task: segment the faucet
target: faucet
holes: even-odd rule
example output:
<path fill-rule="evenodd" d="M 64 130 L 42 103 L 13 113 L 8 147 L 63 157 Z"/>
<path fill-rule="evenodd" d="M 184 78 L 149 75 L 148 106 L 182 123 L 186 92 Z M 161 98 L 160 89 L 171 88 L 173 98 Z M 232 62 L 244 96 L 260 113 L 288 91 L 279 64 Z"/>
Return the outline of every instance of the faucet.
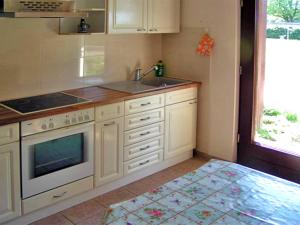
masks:
<path fill-rule="evenodd" d="M 135 72 L 135 76 L 134 81 L 138 81 L 142 80 L 145 76 L 149 74 L 150 72 L 158 70 L 158 66 L 157 65 L 153 65 L 149 70 L 144 73 L 142 73 L 142 69 L 141 68 L 137 68 Z"/>

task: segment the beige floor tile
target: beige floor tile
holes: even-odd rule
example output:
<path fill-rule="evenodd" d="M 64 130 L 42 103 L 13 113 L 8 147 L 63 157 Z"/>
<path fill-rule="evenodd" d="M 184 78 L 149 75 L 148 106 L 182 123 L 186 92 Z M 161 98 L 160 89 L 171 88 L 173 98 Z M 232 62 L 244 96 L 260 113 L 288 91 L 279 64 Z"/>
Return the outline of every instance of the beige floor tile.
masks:
<path fill-rule="evenodd" d="M 104 225 L 105 223 L 105 218 L 104 220 L 105 213 L 104 213 L 100 212 L 102 213 L 97 213 L 90 217 L 82 221 L 75 225 Z"/>
<path fill-rule="evenodd" d="M 86 202 L 85 202 L 70 208 L 63 211 L 62 212 L 62 213 L 65 217 L 71 221 L 76 224 L 89 218 L 96 214 L 104 214 L 106 209 L 96 201 L 95 200 L 91 200 Z"/>
<path fill-rule="evenodd" d="M 56 214 L 55 214 L 44 219 L 38 221 L 32 224 L 37 225 L 73 225 L 70 221 L 65 218 L 62 214 L 58 213 Z"/>
<path fill-rule="evenodd" d="M 97 202 L 104 206 L 108 207 L 112 204 L 114 204 L 120 202 L 125 201 L 129 199 L 133 198 L 137 195 L 135 195 L 131 192 L 130 192 L 125 188 L 122 188 L 115 190 L 111 192 L 105 194 L 94 199 L 97 201 Z"/>

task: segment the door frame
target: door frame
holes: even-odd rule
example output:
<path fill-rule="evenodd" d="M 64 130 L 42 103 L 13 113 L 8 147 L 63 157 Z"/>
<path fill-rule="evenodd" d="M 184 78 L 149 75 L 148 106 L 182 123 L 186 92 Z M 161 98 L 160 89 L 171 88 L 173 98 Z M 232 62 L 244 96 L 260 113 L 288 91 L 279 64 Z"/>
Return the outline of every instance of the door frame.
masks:
<path fill-rule="evenodd" d="M 281 151 L 278 149 L 272 149 L 257 143 L 253 143 L 253 133 L 255 118 L 253 115 L 254 111 L 255 81 L 256 66 L 255 62 L 257 55 L 256 44 L 258 28 L 257 24 L 258 22 L 258 0 L 244 0 L 241 10 L 241 48 L 240 52 L 242 73 L 240 79 L 240 92 L 239 115 L 239 135 L 238 152 L 237 157 L 240 164 L 286 179 L 299 183 L 300 183 L 300 157 L 293 156 Z"/>

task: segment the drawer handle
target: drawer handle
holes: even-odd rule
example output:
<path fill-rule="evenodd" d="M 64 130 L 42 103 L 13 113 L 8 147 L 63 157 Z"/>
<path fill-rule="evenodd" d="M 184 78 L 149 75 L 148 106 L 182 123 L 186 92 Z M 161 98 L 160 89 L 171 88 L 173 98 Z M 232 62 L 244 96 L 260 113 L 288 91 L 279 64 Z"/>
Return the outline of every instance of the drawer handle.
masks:
<path fill-rule="evenodd" d="M 149 135 L 151 132 L 149 130 L 148 132 L 142 133 L 139 135 L 142 136 Z"/>
<path fill-rule="evenodd" d="M 151 105 L 151 102 L 147 102 L 149 103 L 143 103 L 139 105 L 143 107 L 146 106 Z"/>
<path fill-rule="evenodd" d="M 137 31 L 146 31 L 146 29 L 142 28 L 138 28 Z"/>
<path fill-rule="evenodd" d="M 140 151 L 144 151 L 150 148 L 152 146 L 147 146 L 143 148 L 140 148 Z"/>
<path fill-rule="evenodd" d="M 60 198 L 66 195 L 67 193 L 67 191 L 63 192 L 63 193 L 58 195 L 54 195 L 53 198 L 56 199 Z"/>
<path fill-rule="evenodd" d="M 149 160 L 146 161 L 138 164 L 140 165 L 138 166 L 142 166 L 149 163 L 151 161 Z"/>
<path fill-rule="evenodd" d="M 151 119 L 151 117 L 146 117 L 148 118 L 143 118 L 139 120 L 141 121 L 146 121 Z"/>
<path fill-rule="evenodd" d="M 111 126 L 115 124 L 115 122 L 111 122 L 111 123 L 104 124 L 104 126 Z"/>
<path fill-rule="evenodd" d="M 159 31 L 155 28 L 153 28 L 148 31 Z"/>

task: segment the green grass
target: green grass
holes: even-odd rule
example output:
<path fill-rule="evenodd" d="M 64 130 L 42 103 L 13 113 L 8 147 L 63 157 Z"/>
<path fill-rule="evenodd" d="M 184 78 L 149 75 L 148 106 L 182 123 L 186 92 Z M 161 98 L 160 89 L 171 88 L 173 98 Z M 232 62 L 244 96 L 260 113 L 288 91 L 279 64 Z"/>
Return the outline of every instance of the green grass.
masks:
<path fill-rule="evenodd" d="M 276 141 L 276 139 L 272 137 L 269 131 L 268 130 L 259 128 L 257 131 L 257 132 L 261 138 L 262 138 L 272 141 Z"/>

